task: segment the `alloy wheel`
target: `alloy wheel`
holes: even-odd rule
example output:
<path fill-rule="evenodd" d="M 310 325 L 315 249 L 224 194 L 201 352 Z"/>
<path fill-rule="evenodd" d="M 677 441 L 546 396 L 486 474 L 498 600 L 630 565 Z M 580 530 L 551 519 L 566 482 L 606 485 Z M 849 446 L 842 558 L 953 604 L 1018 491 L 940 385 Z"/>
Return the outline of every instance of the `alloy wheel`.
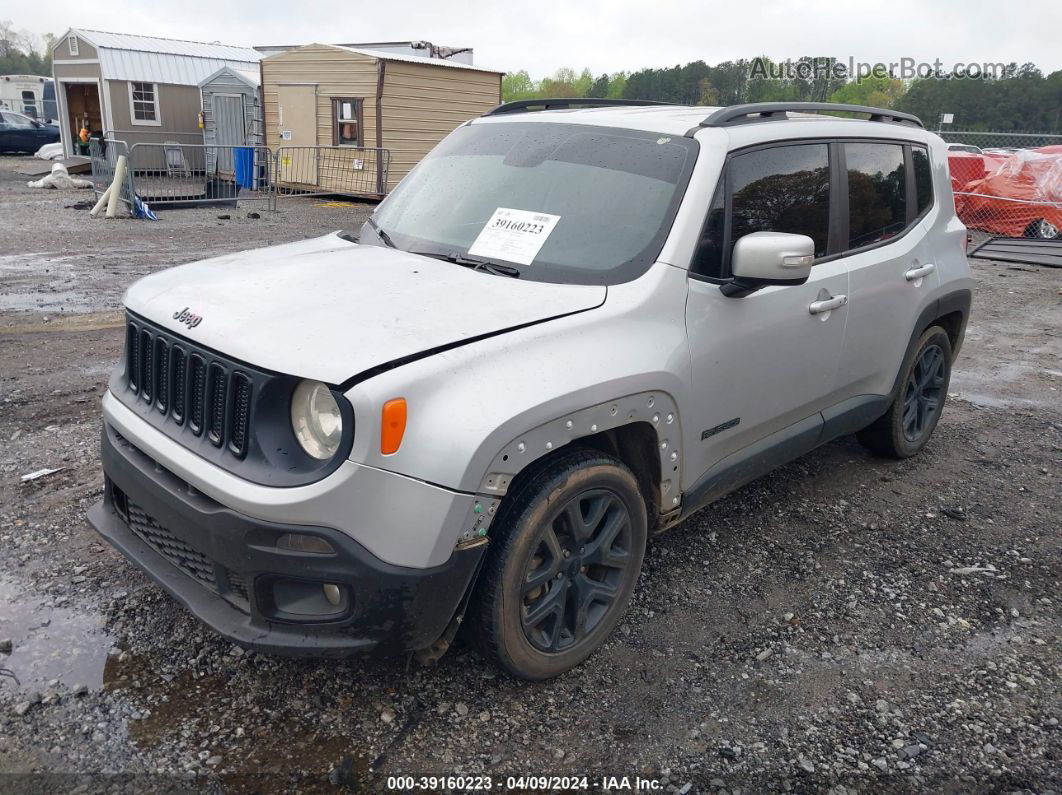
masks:
<path fill-rule="evenodd" d="M 618 494 L 606 489 L 591 489 L 577 495 L 564 505 L 540 531 L 526 565 L 520 593 L 521 623 L 525 637 L 538 650 L 550 653 L 564 652 L 576 646 L 589 636 L 611 610 L 622 590 L 622 584 L 632 564 L 632 530 L 630 512 Z"/>
<path fill-rule="evenodd" d="M 1057 227 L 1045 219 L 1042 219 L 1037 222 L 1036 227 L 1037 236 L 1042 239 L 1056 239 L 1059 235 L 1059 231 Z"/>
<path fill-rule="evenodd" d="M 931 429 L 941 406 L 946 379 L 947 365 L 944 352 L 938 345 L 930 345 L 923 350 L 909 376 L 904 393 L 902 425 L 904 435 L 909 442 L 917 442 Z"/>

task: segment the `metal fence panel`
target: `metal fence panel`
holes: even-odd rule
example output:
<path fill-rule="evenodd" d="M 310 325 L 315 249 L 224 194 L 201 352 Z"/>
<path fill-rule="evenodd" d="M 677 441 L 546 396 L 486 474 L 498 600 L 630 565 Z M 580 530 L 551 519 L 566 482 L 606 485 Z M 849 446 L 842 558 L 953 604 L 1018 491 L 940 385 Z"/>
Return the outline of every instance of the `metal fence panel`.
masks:
<path fill-rule="evenodd" d="M 276 149 L 274 173 L 276 177 L 275 188 L 278 195 L 291 196 L 343 195 L 378 198 L 386 193 L 390 162 L 390 150 L 381 148 L 339 146 L 284 146 Z"/>
<path fill-rule="evenodd" d="M 267 147 L 183 143 L 176 141 L 127 145 L 124 141 L 112 139 L 92 139 L 89 143 L 93 185 L 98 196 L 111 184 L 118 155 L 125 154 L 128 160 L 127 181 L 121 199 L 130 205 L 132 196 L 137 195 L 150 205 L 169 204 L 233 204 L 248 201 L 264 201 L 275 211 L 277 195 L 296 196 L 346 195 L 356 197 L 381 198 L 386 192 L 391 155 L 388 149 L 352 147 L 280 147 L 275 153 Z"/>
<path fill-rule="evenodd" d="M 971 232 L 971 244 L 976 247 L 992 238 L 1027 238 L 1054 241 L 1062 248 L 1062 134 L 977 131 L 947 131 L 940 134 L 950 145 L 949 166 L 957 214 Z"/>
<path fill-rule="evenodd" d="M 137 143 L 130 148 L 130 165 L 138 195 L 150 205 L 165 204 L 213 204 L 264 201 L 274 208 L 272 169 L 274 160 L 268 147 L 189 144 L 170 141 L 159 143 Z"/>
<path fill-rule="evenodd" d="M 129 148 L 126 142 L 120 140 L 91 138 L 89 142 L 89 153 L 91 168 L 91 179 L 95 196 L 99 197 L 113 182 L 116 163 L 119 156 L 124 154 L 129 161 Z M 132 173 L 127 166 L 127 173 L 120 200 L 131 206 L 131 198 L 134 193 Z"/>

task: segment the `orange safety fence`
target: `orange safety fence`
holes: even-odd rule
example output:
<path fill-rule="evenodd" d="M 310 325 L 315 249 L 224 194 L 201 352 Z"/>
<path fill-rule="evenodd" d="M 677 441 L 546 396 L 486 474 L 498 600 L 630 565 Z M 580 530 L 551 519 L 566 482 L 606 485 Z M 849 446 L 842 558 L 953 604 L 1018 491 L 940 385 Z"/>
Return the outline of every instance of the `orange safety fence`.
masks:
<path fill-rule="evenodd" d="M 1062 241 L 1062 146 L 1047 146 L 1031 149 L 1017 149 L 1013 151 L 950 152 L 948 157 L 957 214 L 969 229 L 983 232 L 995 237 L 1055 239 Z"/>

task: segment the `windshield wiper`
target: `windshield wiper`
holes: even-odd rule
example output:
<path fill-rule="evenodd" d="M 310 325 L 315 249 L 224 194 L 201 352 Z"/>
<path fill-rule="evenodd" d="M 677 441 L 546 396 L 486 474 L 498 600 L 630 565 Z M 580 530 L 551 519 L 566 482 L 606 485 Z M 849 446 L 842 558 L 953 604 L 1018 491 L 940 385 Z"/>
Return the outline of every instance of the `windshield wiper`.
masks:
<path fill-rule="evenodd" d="M 382 242 L 388 247 L 397 248 L 397 246 L 393 241 L 388 233 L 384 230 L 374 221 L 372 217 L 368 217 L 367 222 Z"/>
<path fill-rule="evenodd" d="M 517 268 L 488 260 L 471 257 L 455 252 L 444 253 L 430 252 L 410 252 L 417 254 L 434 258 L 453 263 L 476 270 L 481 270 L 495 275 L 519 278 L 522 273 Z"/>

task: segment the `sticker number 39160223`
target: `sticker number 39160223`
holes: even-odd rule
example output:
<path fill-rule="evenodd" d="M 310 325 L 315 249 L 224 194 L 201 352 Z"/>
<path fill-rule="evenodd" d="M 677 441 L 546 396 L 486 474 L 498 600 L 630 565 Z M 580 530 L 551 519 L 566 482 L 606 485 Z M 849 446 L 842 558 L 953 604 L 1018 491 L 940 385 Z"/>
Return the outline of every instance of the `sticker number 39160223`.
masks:
<path fill-rule="evenodd" d="M 497 208 L 485 225 L 468 251 L 469 255 L 493 259 L 498 259 L 530 266 L 562 216 L 508 208 Z"/>

